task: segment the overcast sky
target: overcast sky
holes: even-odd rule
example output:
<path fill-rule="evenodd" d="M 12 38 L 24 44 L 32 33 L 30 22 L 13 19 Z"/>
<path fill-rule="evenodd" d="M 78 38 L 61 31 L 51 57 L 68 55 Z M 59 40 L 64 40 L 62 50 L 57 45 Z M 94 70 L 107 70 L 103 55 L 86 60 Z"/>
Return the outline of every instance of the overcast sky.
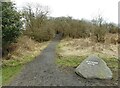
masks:
<path fill-rule="evenodd" d="M 97 14 L 101 14 L 103 17 L 107 22 L 111 22 L 118 23 L 118 4 L 119 0 L 11 0 L 14 1 L 19 9 L 20 9 L 28 3 L 38 3 L 44 6 L 44 5 L 49 7 L 50 9 L 50 16 L 54 17 L 65 16 L 71 16 L 76 19 L 80 19 L 82 18 L 86 19 L 91 20 L 95 17 L 99 15 Z"/>

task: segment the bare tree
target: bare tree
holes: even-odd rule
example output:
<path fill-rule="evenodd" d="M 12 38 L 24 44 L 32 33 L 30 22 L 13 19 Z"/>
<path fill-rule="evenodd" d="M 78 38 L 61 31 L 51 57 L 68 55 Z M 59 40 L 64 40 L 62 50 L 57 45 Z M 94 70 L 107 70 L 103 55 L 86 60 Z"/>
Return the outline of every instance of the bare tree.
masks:
<path fill-rule="evenodd" d="M 94 29 L 93 34 L 96 38 L 97 42 L 104 42 L 105 41 L 105 37 L 107 30 L 106 26 L 104 24 L 105 22 L 102 16 L 102 15 L 99 14 L 96 18 L 92 20 L 93 26 L 94 24 Z"/>
<path fill-rule="evenodd" d="M 101 14 L 100 14 L 96 17 L 92 19 L 94 20 L 91 21 L 93 24 L 101 27 L 104 22 L 104 20 Z"/>
<path fill-rule="evenodd" d="M 26 25 L 29 26 L 30 29 L 34 29 L 32 28 L 35 27 L 40 28 L 41 25 L 46 18 L 47 14 L 48 16 L 49 10 L 47 6 L 44 6 L 37 4 L 33 6 L 32 4 L 27 4 L 24 8 L 23 6 L 23 11 L 24 17 L 26 21 Z"/>
<path fill-rule="evenodd" d="M 25 34 L 29 35 L 30 37 L 40 42 L 42 41 L 46 41 L 50 39 L 50 37 L 51 39 L 53 35 L 53 31 L 47 26 L 50 26 L 49 22 L 48 24 L 48 19 L 47 17 L 49 13 L 49 8 L 47 6 L 43 6 L 38 4 L 32 5 L 33 4 L 29 4 L 25 7 L 24 7 L 23 11 L 24 17 L 26 21 L 26 27 L 27 31 L 26 29 Z"/>

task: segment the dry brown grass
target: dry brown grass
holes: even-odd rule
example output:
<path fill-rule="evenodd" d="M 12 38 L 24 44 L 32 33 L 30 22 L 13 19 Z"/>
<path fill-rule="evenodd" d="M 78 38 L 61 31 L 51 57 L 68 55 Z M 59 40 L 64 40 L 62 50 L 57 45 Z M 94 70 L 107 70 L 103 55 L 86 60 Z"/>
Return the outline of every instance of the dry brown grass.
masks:
<path fill-rule="evenodd" d="M 105 37 L 105 43 L 108 44 L 112 43 L 113 44 L 117 44 L 119 40 L 117 32 L 116 34 L 112 34 L 108 33 Z"/>
<path fill-rule="evenodd" d="M 105 43 L 96 43 L 96 42 L 91 40 L 90 38 L 82 39 L 83 38 L 79 39 L 73 39 L 69 38 L 61 40 L 61 41 L 58 47 L 60 48 L 59 53 L 60 55 L 65 56 L 73 55 L 78 56 L 87 56 L 91 54 L 96 54 L 100 55 L 104 57 L 113 57 L 118 58 L 118 44 L 116 43 L 111 43 L 111 38 L 116 39 L 118 38 L 116 36 L 118 35 L 109 35 L 105 38 L 107 38 Z"/>
<path fill-rule="evenodd" d="M 61 40 L 61 41 L 57 48 L 57 52 L 58 56 L 56 60 L 57 64 L 64 69 L 70 67 L 70 68 L 74 68 L 78 66 L 85 58 L 91 54 L 96 54 L 105 61 L 109 68 L 112 70 L 113 74 L 113 79 L 111 80 L 106 81 L 105 84 L 110 85 L 118 85 L 118 69 L 120 69 L 118 65 L 119 61 L 118 60 L 118 44 L 114 42 L 111 42 L 111 39 L 116 40 L 118 39 L 118 35 L 116 34 L 110 34 L 106 36 L 106 40 L 105 43 L 97 43 L 90 38 L 83 39 L 83 38 L 76 39 L 68 38 Z M 103 82 L 104 84 L 104 81 Z"/>
<path fill-rule="evenodd" d="M 3 60 L 3 65 L 7 65 L 14 66 L 19 64 L 23 64 L 32 60 L 35 56 L 39 55 L 42 50 L 47 46 L 49 42 L 47 42 L 39 43 L 26 36 L 21 36 L 20 38 L 19 36 L 17 43 L 12 44 L 12 46 L 16 46 L 15 50 L 12 52 L 7 55 L 9 56 L 4 57 Z"/>

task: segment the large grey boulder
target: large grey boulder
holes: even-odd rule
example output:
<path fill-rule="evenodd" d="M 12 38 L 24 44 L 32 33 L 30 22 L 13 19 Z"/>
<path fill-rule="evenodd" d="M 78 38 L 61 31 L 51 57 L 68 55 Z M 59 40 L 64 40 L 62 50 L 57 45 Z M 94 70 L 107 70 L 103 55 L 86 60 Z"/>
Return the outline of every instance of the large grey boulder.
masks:
<path fill-rule="evenodd" d="M 112 79 L 112 73 L 110 69 L 105 62 L 105 61 L 102 60 L 102 59 L 95 55 L 91 55 L 83 61 L 75 70 L 75 72 L 79 75 L 84 77 L 85 78 L 91 78 L 106 79 Z"/>

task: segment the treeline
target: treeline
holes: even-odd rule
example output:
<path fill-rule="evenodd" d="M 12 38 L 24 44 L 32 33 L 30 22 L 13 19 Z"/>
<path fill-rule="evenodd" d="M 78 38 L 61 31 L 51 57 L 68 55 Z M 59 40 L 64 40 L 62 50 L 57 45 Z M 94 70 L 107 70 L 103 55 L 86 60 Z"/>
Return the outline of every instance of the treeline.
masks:
<path fill-rule="evenodd" d="M 106 23 L 103 18 L 99 15 L 97 18 L 92 20 L 93 21 L 89 21 L 82 19 L 83 20 L 73 19 L 74 18 L 67 16 L 69 17 L 58 17 L 56 18 L 47 16 L 49 12 L 47 8 L 46 10 L 46 7 L 40 6 L 38 5 L 33 7 L 29 5 L 24 8 L 23 12 L 26 23 L 26 29 L 25 34 L 26 34 L 36 40 L 40 42 L 42 41 L 46 41 L 51 39 L 52 38 L 53 38 L 56 33 L 61 33 L 63 34 L 63 38 L 67 37 L 76 38 L 84 38 L 91 37 L 95 39 L 97 43 L 98 42 L 104 42 L 105 40 L 105 35 L 108 33 L 118 33 L 118 28 L 116 24 L 112 23 Z"/>
<path fill-rule="evenodd" d="M 16 42 L 16 40 L 21 34 L 26 35 L 39 42 L 47 41 L 51 39 L 55 36 L 56 33 L 62 33 L 64 39 L 65 37 L 78 38 L 86 38 L 90 37 L 92 38 L 97 42 L 104 42 L 105 40 L 105 36 L 107 33 L 111 33 L 113 34 L 118 33 L 118 27 L 116 24 L 112 23 L 106 23 L 102 17 L 100 16 L 99 16 L 91 21 L 74 19 L 71 17 L 59 17 L 55 18 L 53 17 L 49 17 L 49 9 L 47 6 L 35 5 L 33 6 L 29 4 L 24 7 L 22 11 L 17 11 L 15 8 L 14 4 L 11 2 L 6 2 L 2 3 L 2 37 L 3 51 L 8 52 L 9 52 L 9 50 L 8 48 L 11 43 Z"/>
<path fill-rule="evenodd" d="M 39 42 L 51 40 L 49 39 L 53 38 L 54 32 L 53 28 L 52 27 L 53 24 L 51 23 L 50 22 L 48 19 L 47 15 L 49 14 L 48 7 L 44 6 L 44 7 L 40 5 L 37 5 L 33 7 L 29 5 L 28 5 L 25 7 L 24 8 L 22 12 L 23 16 L 25 23 L 24 21 L 25 27 L 24 35 L 25 34 L 29 36 L 33 39 Z"/>
<path fill-rule="evenodd" d="M 53 38 L 56 33 L 62 33 L 64 39 L 65 37 L 78 38 L 86 38 L 90 37 L 95 39 L 96 42 L 104 42 L 105 40 L 105 35 L 109 33 L 115 34 L 118 33 L 118 27 L 113 23 L 99 23 L 99 20 L 96 20 L 96 22 L 92 21 L 80 20 L 74 19 L 71 17 L 64 17 L 52 18 L 52 17 L 50 18 L 46 17 L 43 24 L 38 27 L 36 26 L 38 25 L 32 26 L 35 28 L 29 29 L 28 29 L 24 32 L 27 33 L 36 40 L 39 41 L 45 41 L 50 39 Z M 35 21 L 33 22 L 39 23 L 39 21 Z M 30 32 L 31 29 L 34 32 Z"/>

